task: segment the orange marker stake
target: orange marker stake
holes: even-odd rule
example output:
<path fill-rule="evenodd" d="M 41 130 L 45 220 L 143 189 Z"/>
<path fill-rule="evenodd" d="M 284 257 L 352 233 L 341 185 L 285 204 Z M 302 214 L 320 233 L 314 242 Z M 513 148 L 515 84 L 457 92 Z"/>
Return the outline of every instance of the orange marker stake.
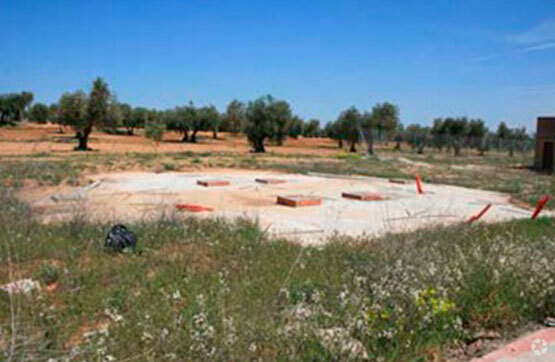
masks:
<path fill-rule="evenodd" d="M 59 284 L 56 282 L 53 283 L 46 286 L 46 290 L 49 292 L 54 292 L 57 288 L 58 290 Z"/>
<path fill-rule="evenodd" d="M 532 219 L 536 219 L 539 214 L 545 205 L 551 198 L 549 195 L 546 195 L 540 199 L 536 208 L 531 218 Z"/>
<path fill-rule="evenodd" d="M 417 190 L 418 194 L 422 194 L 424 193 L 422 188 L 421 179 L 419 174 L 416 174 L 416 182 Z"/>
<path fill-rule="evenodd" d="M 467 223 L 471 223 L 478 220 L 491 208 L 492 204 L 487 204 L 478 214 L 473 216 L 467 220 Z"/>

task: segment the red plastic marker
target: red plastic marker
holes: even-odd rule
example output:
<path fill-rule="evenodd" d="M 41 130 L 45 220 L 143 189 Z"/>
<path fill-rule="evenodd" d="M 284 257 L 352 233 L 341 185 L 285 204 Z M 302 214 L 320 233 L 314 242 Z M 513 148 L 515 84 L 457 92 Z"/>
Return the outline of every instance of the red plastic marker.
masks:
<path fill-rule="evenodd" d="M 492 204 L 487 204 L 478 214 L 473 216 L 467 220 L 467 223 L 471 223 L 478 220 L 491 208 Z"/>
<path fill-rule="evenodd" d="M 416 182 L 417 190 L 418 194 L 422 194 L 424 193 L 422 188 L 421 179 L 419 174 L 416 174 Z"/>
<path fill-rule="evenodd" d="M 535 220 L 545 205 L 551 198 L 549 195 L 546 195 L 541 198 L 540 199 L 536 208 L 531 218 Z"/>

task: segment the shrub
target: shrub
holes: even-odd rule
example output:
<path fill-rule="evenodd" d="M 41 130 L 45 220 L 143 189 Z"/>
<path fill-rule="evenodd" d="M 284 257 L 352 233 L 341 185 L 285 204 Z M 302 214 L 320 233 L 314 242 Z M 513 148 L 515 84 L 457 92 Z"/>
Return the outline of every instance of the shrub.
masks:
<path fill-rule="evenodd" d="M 157 142 L 162 141 L 165 130 L 165 126 L 163 122 L 159 120 L 149 116 L 145 122 L 145 136 L 150 139 Z"/>

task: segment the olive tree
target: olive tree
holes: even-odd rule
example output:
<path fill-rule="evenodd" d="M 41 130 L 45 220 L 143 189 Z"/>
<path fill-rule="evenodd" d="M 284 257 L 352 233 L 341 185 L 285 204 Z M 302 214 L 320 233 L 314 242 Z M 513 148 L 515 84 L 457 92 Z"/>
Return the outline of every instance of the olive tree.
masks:
<path fill-rule="evenodd" d="M 291 110 L 289 105 L 286 101 L 280 100 L 273 100 L 269 106 L 270 115 L 274 128 L 273 136 L 270 137 L 276 144 L 281 146 L 286 138 L 293 118 Z"/>
<path fill-rule="evenodd" d="M 87 112 L 87 95 L 80 90 L 72 93 L 64 93 L 59 100 L 56 121 L 60 126 L 67 125 L 71 125 L 74 129 L 78 130 L 84 127 L 88 121 Z M 79 146 L 82 146 L 80 138 L 79 140 Z M 84 146 L 86 150 L 86 142 Z"/>
<path fill-rule="evenodd" d="M 29 120 L 36 123 L 42 124 L 46 123 L 49 117 L 49 108 L 46 104 L 40 103 L 36 103 L 30 108 L 29 113 Z"/>
<path fill-rule="evenodd" d="M 444 120 L 449 136 L 450 140 L 450 146 L 453 147 L 454 156 L 460 156 L 464 138 L 468 131 L 468 120 L 466 117 L 462 117 L 454 118 L 449 117 Z"/>
<path fill-rule="evenodd" d="M 249 102 L 246 112 L 246 123 L 245 130 L 248 140 L 251 144 L 254 152 L 265 152 L 265 146 L 264 144 L 266 139 L 271 139 L 279 143 L 285 138 L 285 125 L 289 122 L 292 116 L 290 107 L 286 101 L 279 101 L 268 95 Z"/>
<path fill-rule="evenodd" d="M 131 136 L 134 134 L 134 130 L 145 123 L 140 121 L 136 123 L 133 117 L 133 109 L 130 105 L 125 103 L 120 103 L 119 107 L 121 115 L 121 120 L 122 126 L 126 128 L 127 135 Z"/>
<path fill-rule="evenodd" d="M 303 119 L 298 116 L 294 115 L 291 120 L 288 129 L 288 136 L 292 138 L 296 139 L 301 135 L 303 134 L 304 124 L 304 123 Z"/>
<path fill-rule="evenodd" d="M 81 151 L 91 150 L 88 147 L 88 138 L 94 127 L 109 124 L 110 120 L 109 116 L 110 108 L 110 103 L 113 101 L 107 83 L 101 78 L 95 78 L 91 91 L 88 97 L 83 97 L 81 92 L 73 93 L 75 99 L 80 98 L 79 102 L 83 102 L 85 106 L 85 113 L 83 117 L 77 117 L 77 113 L 73 113 L 76 117 L 62 117 L 63 124 L 72 126 L 76 132 L 76 136 L 78 140 L 78 146 L 74 149 Z M 64 107 L 60 101 L 60 108 Z"/>
<path fill-rule="evenodd" d="M 201 109 L 197 109 L 191 101 L 185 108 L 185 112 L 184 114 L 186 118 L 188 124 L 189 124 L 191 132 L 190 142 L 195 143 L 197 142 L 197 133 L 206 129 L 207 127 L 207 118 L 206 111 L 201 112 Z"/>
<path fill-rule="evenodd" d="M 341 134 L 340 125 L 339 121 L 333 121 L 328 123 L 327 123 L 325 127 L 323 132 L 325 136 L 331 138 L 329 139 L 336 140 L 338 143 L 338 148 L 343 148 L 343 135 Z"/>
<path fill-rule="evenodd" d="M 213 105 L 209 105 L 201 108 L 198 111 L 198 117 L 201 118 L 201 123 L 207 128 L 211 128 L 213 135 L 213 139 L 218 139 L 218 133 L 222 120 L 221 116 L 217 110 Z"/>
<path fill-rule="evenodd" d="M 384 135 L 386 136 L 386 139 L 390 139 L 394 134 L 396 129 L 399 122 L 399 108 L 395 105 L 387 102 L 376 104 L 372 109 L 372 116 L 374 121 L 374 125 L 377 131 L 377 137 L 379 141 L 383 141 Z"/>
<path fill-rule="evenodd" d="M 358 110 L 354 106 L 342 112 L 337 120 L 339 133 L 343 139 L 347 141 L 350 145 L 349 152 L 356 152 L 356 144 L 361 141 L 361 132 L 360 127 L 362 120 L 362 116 Z"/>
<path fill-rule="evenodd" d="M 234 133 L 238 133 L 244 130 L 246 119 L 246 109 L 245 104 L 237 100 L 232 100 L 228 105 L 223 120 L 224 129 L 229 132 Z"/>
<path fill-rule="evenodd" d="M 189 142 L 189 133 L 191 126 L 192 119 L 189 115 L 190 111 L 187 107 L 177 107 L 170 110 L 166 110 L 164 113 L 164 117 L 166 125 L 168 130 L 172 130 L 177 132 L 183 135 L 181 141 L 182 142 Z"/>
<path fill-rule="evenodd" d="M 32 93 L 28 92 L 22 92 L 20 93 L 16 93 L 0 94 L 0 126 L 4 125 L 9 124 L 23 120 L 24 115 L 27 109 L 31 104 L 34 98 Z"/>
<path fill-rule="evenodd" d="M 144 117 L 145 137 L 152 140 L 156 142 L 156 143 L 162 140 L 166 127 L 164 122 L 161 117 L 159 113 L 153 110 L 147 110 L 141 115 Z"/>
<path fill-rule="evenodd" d="M 320 127 L 320 123 L 318 119 L 311 119 L 304 125 L 303 132 L 303 137 L 319 137 L 321 132 Z"/>
<path fill-rule="evenodd" d="M 377 140 L 382 141 L 385 133 L 387 139 L 391 139 L 397 130 L 399 123 L 399 107 L 388 102 L 375 104 L 370 113 L 366 112 L 363 114 L 361 123 L 364 131 L 363 134 L 366 140 L 367 146 L 367 155 L 373 155 L 374 151 L 373 147 L 374 143 L 374 128 L 377 132 Z"/>

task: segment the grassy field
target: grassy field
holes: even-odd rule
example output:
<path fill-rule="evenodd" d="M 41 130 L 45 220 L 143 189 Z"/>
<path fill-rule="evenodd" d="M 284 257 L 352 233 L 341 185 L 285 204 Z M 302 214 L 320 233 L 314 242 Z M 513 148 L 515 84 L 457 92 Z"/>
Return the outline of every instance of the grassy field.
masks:
<path fill-rule="evenodd" d="M 390 236 L 375 240 L 349 240 L 339 237 L 321 248 L 304 248 L 286 241 L 270 239 L 252 221 L 240 220 L 232 223 L 215 220 L 188 219 L 183 222 L 168 217 L 153 223 L 131 225 L 139 237 L 139 248 L 133 253 L 116 254 L 103 249 L 103 240 L 109 225 L 87 224 L 79 218 L 58 225 L 41 225 L 31 221 L 28 209 L 3 190 L 0 229 L 2 268 L 1 283 L 25 277 L 41 281 L 42 286 L 57 282 L 57 290 L 10 297 L 4 293 L 0 297 L 0 314 L 3 334 L 0 343 L 5 358 L 43 360 L 66 357 L 76 360 L 109 360 L 292 359 L 315 360 L 377 358 L 384 360 L 441 359 L 449 357 L 468 358 L 468 345 L 480 331 L 496 331 L 506 338 L 521 327 L 555 313 L 555 269 L 551 266 L 555 256 L 555 219 L 513 222 L 499 225 L 469 227 L 465 225 Z"/>
<path fill-rule="evenodd" d="M 104 249 L 103 242 L 110 225 L 88 223 L 79 213 L 65 223 L 44 225 L 36 222 L 28 206 L 15 198 L 16 193 L 46 185 L 85 185 L 89 174 L 124 170 L 181 171 L 215 168 L 273 169 L 288 172 L 317 172 L 410 178 L 420 172 L 425 182 L 437 182 L 507 192 L 517 200 L 534 204 L 542 194 L 555 194 L 554 176 L 537 174 L 525 167 L 532 163 L 531 154 L 516 154 L 511 158 L 493 151 L 481 157 L 467 150 L 459 159 L 444 153 L 392 152 L 391 145 L 378 147 L 378 156 L 369 159 L 337 149 L 334 143 L 321 140 L 292 141 L 287 151 L 273 146 L 266 155 L 250 154 L 244 145 L 216 150 L 206 145 L 166 149 L 82 153 L 39 151 L 42 146 L 28 148 L 36 151 L 3 155 L 0 165 L 0 285 L 23 277 L 40 281 L 43 291 L 11 296 L 0 291 L 0 355 L 7 360 L 167 360 L 353 360 L 365 358 L 390 361 L 467 359 L 485 351 L 475 347 L 479 336 L 494 335 L 496 340 L 509 338 L 555 314 L 555 218 L 516 221 L 497 225 L 459 225 L 373 239 L 350 239 L 338 235 L 323 247 L 305 247 L 268 236 L 253 220 L 178 220 L 170 215 L 154 222 L 129 225 L 140 240 L 136 251 L 117 254 Z M 11 143 L 34 142 L 22 136 Z"/>

